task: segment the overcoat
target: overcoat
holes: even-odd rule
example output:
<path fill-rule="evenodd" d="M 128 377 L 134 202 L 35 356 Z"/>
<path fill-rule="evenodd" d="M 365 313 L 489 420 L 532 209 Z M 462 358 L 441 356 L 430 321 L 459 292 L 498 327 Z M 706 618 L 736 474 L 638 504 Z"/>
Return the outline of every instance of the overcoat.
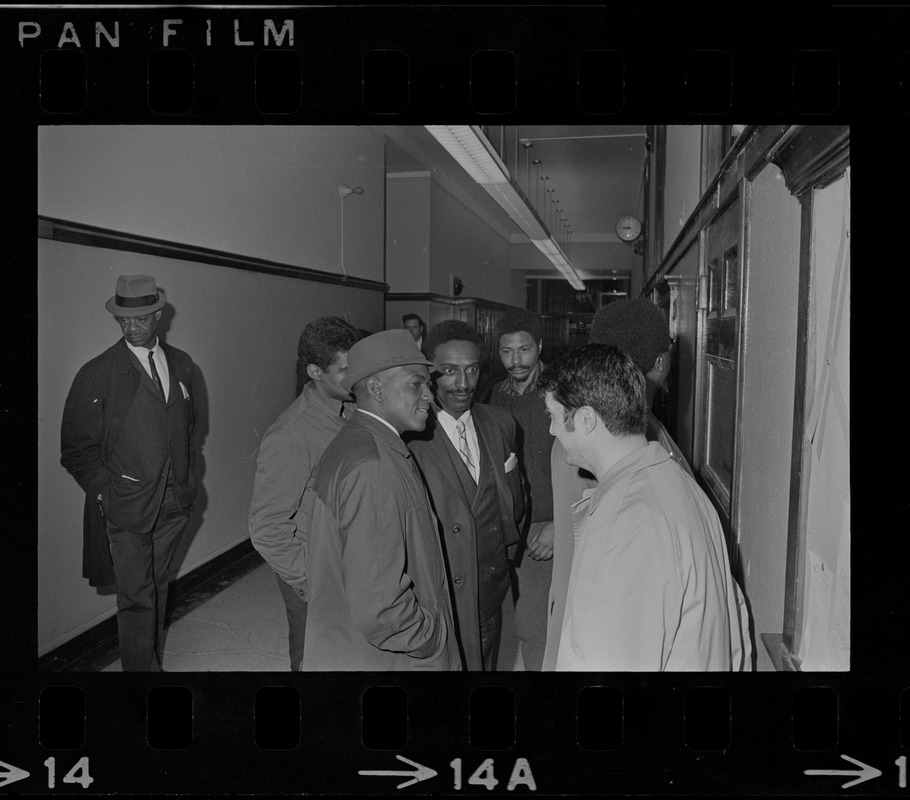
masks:
<path fill-rule="evenodd" d="M 111 458 L 117 438 L 139 388 L 143 367 L 122 339 L 84 365 L 77 373 L 65 402 L 61 431 L 61 463 L 85 491 L 83 518 L 83 575 L 93 587 L 115 583 L 104 518 L 96 498 L 102 496 L 101 507 L 105 515 L 114 520 L 129 519 L 138 503 L 143 502 L 147 494 L 163 493 L 162 475 L 132 475 L 137 481 L 127 481 L 111 465 Z M 182 511 L 189 516 L 197 491 L 195 468 L 198 448 L 193 436 L 195 424 L 195 371 L 190 355 L 160 341 L 168 364 L 170 387 L 167 404 L 170 465 L 176 498 Z"/>
<path fill-rule="evenodd" d="M 324 452 L 303 501 L 308 511 L 308 536 L 306 543 L 308 614 L 302 670 L 396 671 L 401 670 L 461 670 L 444 562 L 435 519 L 424 486 L 409 450 L 393 429 L 368 414 L 356 411 Z"/>

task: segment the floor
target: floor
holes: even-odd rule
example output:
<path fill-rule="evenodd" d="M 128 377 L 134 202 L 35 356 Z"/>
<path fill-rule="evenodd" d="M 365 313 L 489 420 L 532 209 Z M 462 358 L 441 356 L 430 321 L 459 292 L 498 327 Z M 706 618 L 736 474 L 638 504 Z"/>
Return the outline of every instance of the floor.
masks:
<path fill-rule="evenodd" d="M 166 634 L 164 667 L 168 672 L 243 671 L 283 671 L 289 668 L 287 649 L 287 625 L 284 606 L 273 572 L 258 556 L 253 555 L 211 579 L 190 597 L 178 598 Z M 71 670 L 121 671 L 115 638 L 65 668 Z M 508 601 L 504 607 L 504 626 L 500 657 L 500 670 L 521 669 L 515 665 L 517 651 L 513 620 Z"/>

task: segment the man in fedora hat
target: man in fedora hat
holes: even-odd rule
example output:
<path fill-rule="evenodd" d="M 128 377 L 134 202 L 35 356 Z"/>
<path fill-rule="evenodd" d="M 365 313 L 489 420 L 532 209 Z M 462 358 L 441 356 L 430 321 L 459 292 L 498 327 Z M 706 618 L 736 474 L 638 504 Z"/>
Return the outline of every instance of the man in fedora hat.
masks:
<path fill-rule="evenodd" d="M 186 526 L 196 494 L 194 426 L 194 367 L 189 355 L 158 340 L 157 329 L 166 300 L 152 276 L 119 276 L 115 294 L 105 306 L 120 326 L 123 338 L 79 369 L 65 403 L 61 433 L 61 462 L 85 491 L 83 573 L 95 587 L 116 581 L 120 654 L 123 671 L 160 671 L 169 573 L 180 534 Z"/>
<path fill-rule="evenodd" d="M 437 526 L 420 474 L 400 434 L 424 429 L 433 397 L 428 386 L 431 362 L 425 358 L 406 329 L 395 329 L 374 334 L 355 343 L 348 353 L 348 372 L 340 384 L 354 394 L 358 409 L 324 451 L 304 498 L 308 514 L 306 557 L 308 613 L 303 660 L 303 670 L 456 670 L 461 668 L 444 561 Z"/>

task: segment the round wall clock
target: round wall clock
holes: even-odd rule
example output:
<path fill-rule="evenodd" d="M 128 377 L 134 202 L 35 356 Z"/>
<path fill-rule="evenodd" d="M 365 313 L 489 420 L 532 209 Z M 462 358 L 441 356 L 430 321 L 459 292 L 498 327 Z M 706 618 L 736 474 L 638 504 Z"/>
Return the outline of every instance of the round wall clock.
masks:
<path fill-rule="evenodd" d="M 641 221 L 635 217 L 630 215 L 626 215 L 619 219 L 616 225 L 616 233 L 619 238 L 627 242 L 632 242 L 640 236 L 642 226 Z"/>

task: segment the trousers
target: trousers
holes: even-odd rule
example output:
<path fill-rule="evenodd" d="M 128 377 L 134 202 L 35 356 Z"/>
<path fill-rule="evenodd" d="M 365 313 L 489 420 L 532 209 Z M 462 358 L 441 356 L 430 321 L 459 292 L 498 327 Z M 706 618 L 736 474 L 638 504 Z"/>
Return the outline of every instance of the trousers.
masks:
<path fill-rule="evenodd" d="M 180 535 L 186 526 L 188 519 L 179 508 L 170 481 L 166 488 L 157 520 L 152 530 L 146 533 L 137 533 L 126 530 L 107 522 L 107 532 L 117 583 L 117 614 L 120 657 L 123 671 L 161 671 L 164 651 L 165 621 L 171 567 Z"/>
<path fill-rule="evenodd" d="M 552 559 L 542 561 L 534 560 L 522 549 L 511 563 L 512 595 L 514 604 L 515 625 L 518 642 L 518 650 L 514 669 L 518 669 L 522 663 L 524 671 L 541 671 L 546 647 L 548 597 L 552 573 Z"/>
<path fill-rule="evenodd" d="M 276 573 L 277 582 L 285 605 L 288 624 L 288 635 L 290 666 L 291 671 L 300 671 L 303 658 L 308 606 L 305 600 Z"/>

